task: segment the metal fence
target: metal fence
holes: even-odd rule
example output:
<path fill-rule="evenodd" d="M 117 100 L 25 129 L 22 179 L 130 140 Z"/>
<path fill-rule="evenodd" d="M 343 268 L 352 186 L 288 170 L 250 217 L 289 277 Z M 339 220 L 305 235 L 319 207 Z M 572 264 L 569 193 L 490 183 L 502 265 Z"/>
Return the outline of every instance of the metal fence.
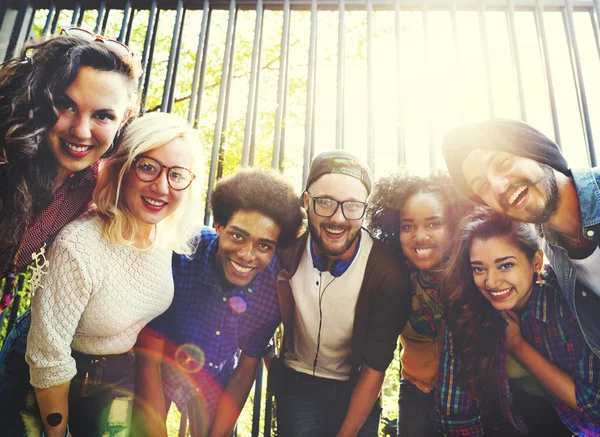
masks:
<path fill-rule="evenodd" d="M 506 115 L 533 123 L 555 139 L 563 148 L 569 162 L 580 165 L 597 165 L 593 129 L 600 121 L 600 43 L 599 38 L 600 0 L 218 0 L 60 1 L 4 0 L 0 5 L 0 55 L 10 59 L 34 34 L 51 34 L 65 26 L 90 24 L 97 33 L 116 28 L 119 41 L 137 46 L 144 72 L 140 80 L 142 110 L 178 111 L 203 132 L 208 159 L 207 186 L 209 192 L 218 178 L 227 172 L 227 156 L 231 155 L 235 166 L 265 165 L 280 169 L 300 186 L 306 180 L 311 157 L 322 148 L 347 148 L 362 156 L 378 176 L 400 165 L 423 168 L 440 167 L 439 141 L 446 129 L 463 122 Z M 258 435 L 261 389 L 256 389 L 253 435 Z M 264 435 L 270 435 L 270 403 L 267 404 Z M 158 47 L 168 47 L 159 60 Z M 208 207 L 204 219 L 209 222 Z"/>

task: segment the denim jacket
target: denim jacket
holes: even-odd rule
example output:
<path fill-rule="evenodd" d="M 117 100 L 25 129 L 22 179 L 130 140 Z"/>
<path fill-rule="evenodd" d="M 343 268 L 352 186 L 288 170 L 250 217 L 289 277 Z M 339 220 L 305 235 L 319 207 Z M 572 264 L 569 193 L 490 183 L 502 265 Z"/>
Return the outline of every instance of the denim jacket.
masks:
<path fill-rule="evenodd" d="M 567 251 L 560 245 L 558 233 L 542 224 L 542 231 L 544 238 L 544 251 L 554 269 L 563 293 L 571 310 L 576 317 L 586 341 L 593 352 L 600 357 L 600 298 L 593 292 L 587 289 L 583 284 L 576 280 L 576 269 L 569 257 Z M 587 169 L 571 169 L 572 177 L 575 185 L 578 198 L 584 237 L 600 245 L 600 168 Z M 600 272 L 597 279 L 600 280 Z"/>

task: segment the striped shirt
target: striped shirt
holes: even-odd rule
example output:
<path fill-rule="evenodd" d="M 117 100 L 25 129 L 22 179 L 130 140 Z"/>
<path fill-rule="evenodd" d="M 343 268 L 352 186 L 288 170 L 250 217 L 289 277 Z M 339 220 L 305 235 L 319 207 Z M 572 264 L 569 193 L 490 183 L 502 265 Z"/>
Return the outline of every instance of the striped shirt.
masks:
<path fill-rule="evenodd" d="M 570 375 L 575 383 L 575 393 L 579 411 L 575 410 L 549 394 L 550 400 L 562 422 L 577 436 L 592 437 L 600 437 L 600 359 L 593 354 L 585 341 L 574 316 L 570 311 L 558 286 L 555 274 L 549 265 L 545 267 L 548 274 L 540 275 L 534 286 L 525 311 L 521 318 L 521 328 L 523 337 L 550 362 Z M 459 355 L 454 349 L 451 333 L 447 329 L 437 377 L 438 391 L 436 395 L 435 415 L 439 428 L 445 435 L 460 436 L 484 436 L 484 428 L 480 410 L 476 399 L 457 379 L 460 362 Z M 509 386 L 506 365 L 506 346 L 504 325 L 499 327 L 496 343 L 498 369 L 497 376 L 500 397 L 499 402 L 502 422 L 496 424 L 486 423 L 486 428 L 491 427 L 501 430 L 504 435 L 522 435 L 527 433 L 527 428 L 518 414 L 511 410 L 512 397 Z"/>

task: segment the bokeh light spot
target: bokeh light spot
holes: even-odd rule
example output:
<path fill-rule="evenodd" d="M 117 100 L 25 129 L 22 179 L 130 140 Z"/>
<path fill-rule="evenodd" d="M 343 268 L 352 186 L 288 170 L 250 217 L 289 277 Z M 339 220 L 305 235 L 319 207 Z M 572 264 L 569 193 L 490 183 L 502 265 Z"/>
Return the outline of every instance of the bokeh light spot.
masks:
<path fill-rule="evenodd" d="M 247 307 L 247 302 L 245 298 L 241 296 L 233 296 L 233 297 L 229 299 L 229 305 L 232 311 L 236 312 L 236 313 L 240 314 L 246 311 Z"/>
<path fill-rule="evenodd" d="M 199 371 L 204 367 L 205 361 L 205 355 L 201 348 L 194 344 L 186 343 L 177 348 L 175 355 L 175 359 L 179 366 L 189 373 L 195 373 Z"/>

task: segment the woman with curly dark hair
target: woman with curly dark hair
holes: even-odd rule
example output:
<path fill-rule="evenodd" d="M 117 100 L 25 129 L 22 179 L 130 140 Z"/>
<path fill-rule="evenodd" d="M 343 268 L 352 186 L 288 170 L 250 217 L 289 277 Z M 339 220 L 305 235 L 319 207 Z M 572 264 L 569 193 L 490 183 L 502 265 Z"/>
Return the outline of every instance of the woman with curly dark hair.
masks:
<path fill-rule="evenodd" d="M 444 317 L 438 289 L 443 264 L 447 259 L 447 250 L 454 232 L 457 218 L 466 204 L 458 202 L 449 177 L 443 174 L 435 174 L 425 177 L 404 172 L 380 179 L 375 186 L 370 199 L 369 215 L 371 231 L 382 240 L 395 248 L 400 258 L 414 269 L 411 275 L 413 289 L 412 308 L 408 321 L 400 337 L 402 346 L 401 359 L 402 368 L 400 381 L 398 435 L 407 437 L 418 436 L 427 437 L 436 435 L 433 417 L 435 376 L 437 372 L 439 352 L 443 338 Z"/>
<path fill-rule="evenodd" d="M 137 106 L 137 85 L 140 69 L 127 47 L 115 41 L 107 40 L 83 29 L 71 28 L 63 31 L 63 35 L 26 47 L 19 56 L 4 63 L 0 68 L 0 188 L 0 278 L 6 278 L 0 303 L 0 313 L 10 304 L 16 273 L 33 262 L 33 286 L 47 271 L 46 247 L 66 224 L 84 212 L 91 200 L 98 174 L 99 159 L 114 149 L 115 139 Z M 15 369 L 28 369 L 24 364 L 25 341 L 29 325 L 28 312 L 7 337 L 0 355 L 0 419 L 4 432 L 15 417 L 14 407 L 24 394 L 29 375 Z"/>
<path fill-rule="evenodd" d="M 543 254 L 536 230 L 530 225 L 484 209 L 478 209 L 461 222 L 451 253 L 451 258 L 442 285 L 448 327 L 445 336 L 437 380 L 438 388 L 436 418 L 445 435 L 472 436 L 490 435 L 569 436 L 600 436 L 600 360 L 591 351 L 585 342 L 576 320 L 565 302 L 554 273 L 549 265 L 543 267 Z"/>

